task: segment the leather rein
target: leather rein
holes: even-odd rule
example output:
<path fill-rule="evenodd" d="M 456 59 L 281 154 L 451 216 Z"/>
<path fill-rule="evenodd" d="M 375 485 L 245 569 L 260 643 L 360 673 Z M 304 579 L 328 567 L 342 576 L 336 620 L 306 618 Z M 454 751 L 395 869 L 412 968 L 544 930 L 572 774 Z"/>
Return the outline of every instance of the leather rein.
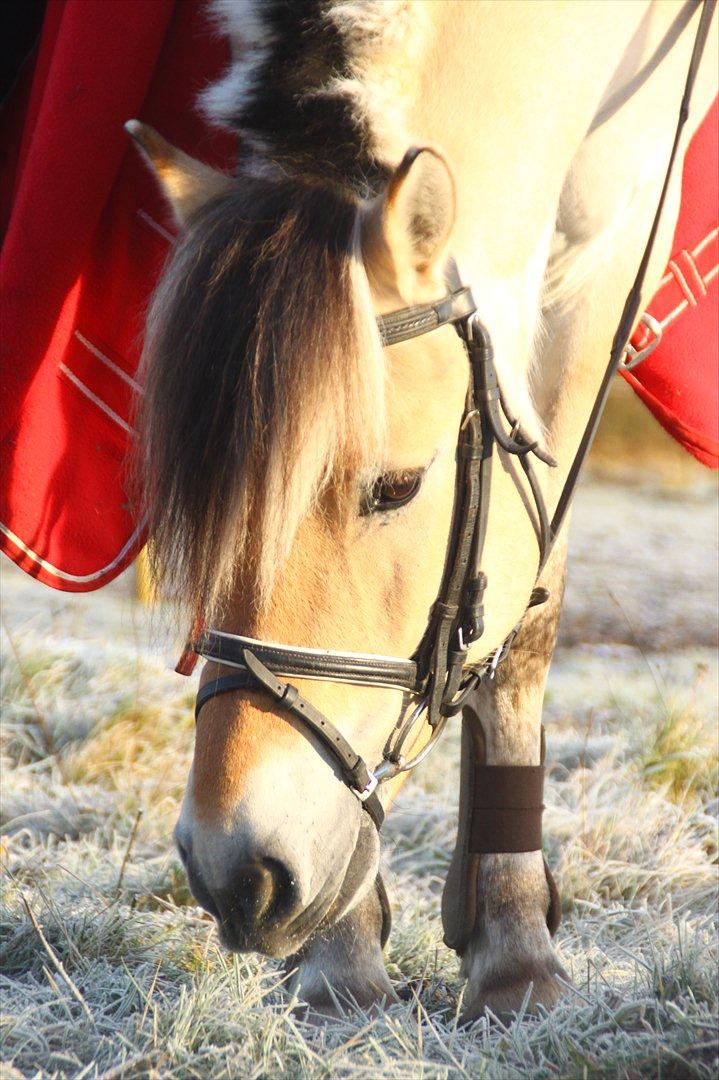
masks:
<path fill-rule="evenodd" d="M 432 751 L 450 718 L 458 714 L 469 697 L 484 680 L 492 679 L 498 666 L 508 656 L 522 619 L 499 647 L 478 663 L 467 663 L 468 649 L 482 638 L 487 575 L 482 566 L 488 519 L 492 470 L 496 448 L 517 458 L 526 476 L 532 499 L 539 551 L 538 580 L 564 522 L 583 466 L 601 417 L 613 376 L 625 361 L 627 343 L 639 315 L 642 289 L 662 214 L 693 87 L 716 0 L 704 0 L 683 95 L 675 137 L 656 213 L 635 281 L 627 297 L 602 382 L 551 519 L 535 470 L 537 459 L 552 468 L 557 463 L 524 434 L 520 421 L 511 415 L 498 379 L 490 334 L 481 321 L 470 289 L 461 284 L 455 263 L 450 259 L 447 272 L 449 293 L 436 302 L 403 309 L 378 317 L 377 324 L 384 347 L 405 341 L 452 324 L 463 342 L 471 372 L 456 454 L 455 493 L 445 565 L 439 591 L 418 648 L 410 659 L 376 654 L 313 649 L 271 643 L 206 628 L 188 643 L 177 670 L 188 675 L 200 656 L 232 669 L 232 673 L 205 684 L 196 695 L 195 717 L 214 696 L 241 689 L 268 692 L 281 709 L 300 719 L 330 756 L 345 782 L 379 829 L 385 817 L 377 788 L 382 782 L 415 768 Z M 380 762 L 371 769 L 335 725 L 285 680 L 286 676 L 396 689 L 415 699 L 416 705 L 390 732 Z M 404 751 L 408 740 L 425 713 L 430 735 L 421 750 L 408 758 Z M 526 610 L 547 600 L 548 590 L 535 585 Z"/>

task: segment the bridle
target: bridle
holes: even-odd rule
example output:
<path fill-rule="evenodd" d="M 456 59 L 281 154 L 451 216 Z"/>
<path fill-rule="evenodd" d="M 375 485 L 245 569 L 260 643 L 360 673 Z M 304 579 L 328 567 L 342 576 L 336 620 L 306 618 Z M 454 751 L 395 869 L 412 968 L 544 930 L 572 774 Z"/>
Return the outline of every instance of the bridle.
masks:
<path fill-rule="evenodd" d="M 455 498 L 442 583 L 418 648 L 410 659 L 360 653 L 298 648 L 207 629 L 189 647 L 191 652 L 235 670 L 201 687 L 196 700 L 196 717 L 209 699 L 226 692 L 251 689 L 267 691 L 282 708 L 301 718 L 335 759 L 347 784 L 380 828 L 384 815 L 376 790 L 379 783 L 415 767 L 432 751 L 449 718 L 459 713 L 467 696 L 485 676 L 490 678 L 508 652 L 518 627 L 495 652 L 477 664 L 466 665 L 468 650 L 483 634 L 483 600 L 488 578 L 481 567 L 489 508 L 489 491 L 495 443 L 518 458 L 528 478 L 539 522 L 540 571 L 550 551 L 552 536 L 544 499 L 529 457 L 538 456 L 551 465 L 555 463 L 522 434 L 520 425 L 510 417 L 498 381 L 490 335 L 479 319 L 470 288 L 459 286 L 435 303 L 403 309 L 377 318 L 383 346 L 393 345 L 452 324 L 463 341 L 470 366 L 470 382 L 460 428 L 456 457 Z M 280 675 L 397 689 L 415 698 L 418 703 L 392 732 L 379 764 L 371 770 L 335 726 Z M 425 712 L 432 734 L 416 756 L 406 759 L 403 748 Z M 530 605 L 546 600 L 546 591 L 535 589 Z M 456 266 L 450 260 L 447 277 L 458 278 Z"/>
<path fill-rule="evenodd" d="M 683 96 L 675 137 L 657 210 L 645 250 L 613 340 L 608 365 L 551 519 L 534 468 L 536 459 L 553 468 L 557 463 L 525 435 L 519 420 L 511 415 L 498 379 L 490 334 L 481 321 L 470 289 L 462 284 L 452 259 L 447 268 L 448 293 L 436 302 L 402 309 L 379 317 L 377 323 L 383 346 L 390 346 L 452 324 L 464 345 L 471 373 L 457 444 L 454 503 L 442 581 L 419 645 L 410 659 L 367 653 L 321 650 L 276 644 L 206 628 L 188 643 L 177 670 L 188 675 L 199 656 L 234 670 L 204 685 L 197 694 L 195 716 L 215 696 L 237 690 L 266 691 L 284 711 L 300 719 L 333 759 L 343 779 L 379 829 L 385 816 L 377 790 L 380 783 L 418 766 L 434 748 L 449 719 L 459 714 L 468 698 L 484 680 L 490 679 L 506 657 L 521 627 L 522 619 L 500 646 L 478 663 L 467 664 L 468 649 L 482 638 L 487 575 L 482 566 L 488 519 L 492 470 L 496 447 L 517 459 L 525 475 L 532 500 L 539 551 L 538 580 L 564 523 L 583 465 L 601 417 L 613 376 L 624 362 L 633 367 L 658 344 L 658 336 L 641 356 L 633 355 L 626 361 L 627 343 L 639 313 L 643 285 L 661 217 L 698 67 L 716 0 L 704 0 Z M 285 680 L 285 676 L 396 689 L 415 699 L 415 707 L 390 732 L 380 762 L 371 769 L 334 724 Z M 417 755 L 407 758 L 403 749 L 424 714 L 431 734 Z M 549 591 L 535 584 L 526 609 L 547 601 Z"/>

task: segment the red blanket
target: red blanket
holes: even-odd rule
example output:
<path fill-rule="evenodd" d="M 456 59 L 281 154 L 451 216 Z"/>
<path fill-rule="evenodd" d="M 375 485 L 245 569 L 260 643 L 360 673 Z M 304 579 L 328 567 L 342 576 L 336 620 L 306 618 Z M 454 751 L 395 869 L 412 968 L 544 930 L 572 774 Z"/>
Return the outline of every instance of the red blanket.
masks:
<path fill-rule="evenodd" d="M 719 208 L 719 102 L 716 101 L 693 140 L 684 162 L 681 210 L 674 237 L 673 254 L 659 289 L 647 309 L 663 326 L 661 344 L 639 367 L 621 373 L 666 430 L 703 464 L 716 469 L 719 465 Z M 641 325 L 631 341 L 640 350 L 652 335 Z"/>
<path fill-rule="evenodd" d="M 230 168 L 234 153 L 233 139 L 204 125 L 193 109 L 194 96 L 226 63 L 226 46 L 213 36 L 200 4 L 186 0 L 49 0 L 39 47 L 0 114 L 4 154 L 0 176 L 0 212 L 6 233 L 2 254 L 3 383 L 0 410 L 1 477 L 0 482 L 0 545 L 24 570 L 57 589 L 85 592 L 102 586 L 128 565 L 143 542 L 143 529 L 127 494 L 127 457 L 134 438 L 131 407 L 145 306 L 172 239 L 172 226 L 154 183 L 123 130 L 123 122 L 135 116 L 156 126 L 168 139 L 213 164 Z M 716 463 L 716 331 L 709 343 L 698 313 L 716 308 L 716 269 L 703 265 L 711 246 L 705 230 L 679 224 L 677 264 L 692 281 L 691 319 L 678 320 L 662 345 L 631 382 L 674 435 L 703 460 Z M 698 264 L 702 285 L 690 268 Z"/>
<path fill-rule="evenodd" d="M 37 56 L 26 68 L 0 118 L 4 146 L 13 147 L 2 165 L 1 212 L 7 230 L 2 252 L 3 382 L 0 415 L 3 466 L 0 487 L 0 542 L 4 551 L 32 575 L 61 590 L 86 591 L 100 587 L 127 566 L 143 543 L 143 531 L 127 495 L 127 456 L 133 444 L 132 401 L 145 306 L 172 240 L 172 224 L 153 180 L 123 128 L 125 120 L 137 116 L 158 127 L 168 138 L 222 167 L 231 167 L 235 140 L 204 125 L 193 109 L 195 95 L 227 62 L 227 47 L 215 38 L 200 4 L 161 0 L 49 0 Z"/>

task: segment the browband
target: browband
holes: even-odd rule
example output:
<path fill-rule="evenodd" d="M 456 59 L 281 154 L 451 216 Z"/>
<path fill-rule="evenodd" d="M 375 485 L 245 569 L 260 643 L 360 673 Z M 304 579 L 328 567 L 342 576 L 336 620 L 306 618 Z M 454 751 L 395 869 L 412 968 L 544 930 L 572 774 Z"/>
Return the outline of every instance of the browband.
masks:
<path fill-rule="evenodd" d="M 377 317 L 377 323 L 383 345 L 387 346 L 420 336 L 441 326 L 461 322 L 475 312 L 477 308 L 470 287 L 461 287 L 440 300 L 407 308 Z"/>

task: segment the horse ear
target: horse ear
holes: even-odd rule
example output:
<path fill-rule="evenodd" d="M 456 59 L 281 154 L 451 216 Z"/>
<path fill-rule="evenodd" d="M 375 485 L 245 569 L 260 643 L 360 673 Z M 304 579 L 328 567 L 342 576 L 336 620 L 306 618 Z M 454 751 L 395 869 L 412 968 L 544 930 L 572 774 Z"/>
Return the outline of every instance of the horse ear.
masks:
<path fill-rule="evenodd" d="M 454 176 L 448 161 L 436 147 L 410 147 L 392 175 L 385 191 L 370 206 L 363 232 L 363 247 L 368 268 L 376 277 L 385 278 L 390 267 L 400 293 L 407 296 L 413 292 L 413 281 L 430 280 L 443 270 L 444 257 L 456 216 L 456 202 Z M 384 273 L 378 263 L 384 263 Z"/>
<path fill-rule="evenodd" d="M 191 157 L 169 143 L 151 126 L 134 119 L 125 123 L 125 129 L 137 144 L 142 154 L 154 173 L 180 227 L 185 226 L 193 214 L 212 198 L 228 189 L 232 182 L 229 176 Z"/>

